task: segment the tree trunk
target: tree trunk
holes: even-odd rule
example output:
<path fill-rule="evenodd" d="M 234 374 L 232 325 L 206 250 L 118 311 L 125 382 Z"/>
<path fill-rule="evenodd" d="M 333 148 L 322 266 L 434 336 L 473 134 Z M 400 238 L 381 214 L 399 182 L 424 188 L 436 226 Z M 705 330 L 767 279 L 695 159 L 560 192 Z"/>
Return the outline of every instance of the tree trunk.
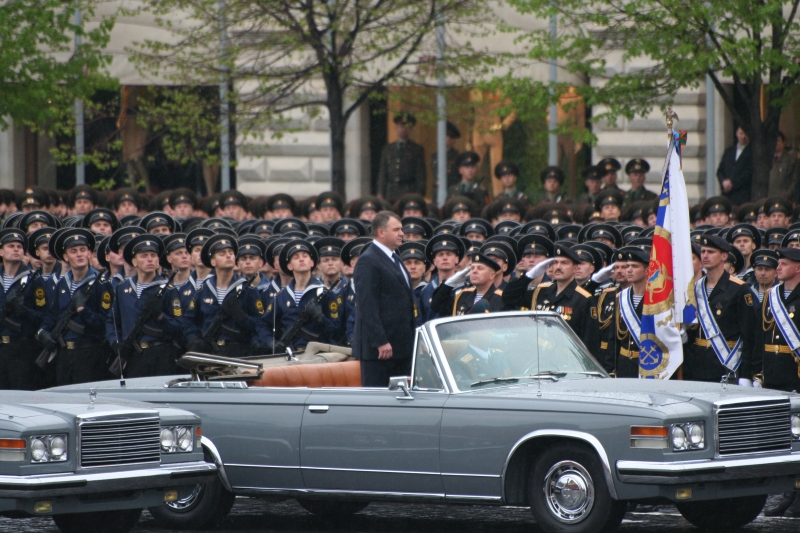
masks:
<path fill-rule="evenodd" d="M 346 121 L 344 115 L 344 108 L 343 95 L 339 86 L 334 80 L 326 83 L 328 92 L 329 128 L 330 132 L 331 152 L 331 190 L 345 197 L 345 133 Z"/>
<path fill-rule="evenodd" d="M 770 171 L 775 150 L 775 144 L 777 128 L 774 128 L 775 132 L 770 135 L 765 132 L 766 128 L 764 124 L 757 126 L 757 132 L 751 142 L 753 148 L 754 168 L 751 197 L 752 201 L 757 201 L 766 197 L 768 193 Z"/>
<path fill-rule="evenodd" d="M 769 176 L 771 171 L 779 127 L 780 113 L 780 108 L 768 106 L 767 115 L 764 121 L 761 120 L 761 105 L 760 98 L 754 98 L 751 107 L 750 114 L 752 122 L 755 126 L 750 134 L 753 148 L 754 168 L 751 199 L 757 201 L 767 197 L 769 186 Z"/>

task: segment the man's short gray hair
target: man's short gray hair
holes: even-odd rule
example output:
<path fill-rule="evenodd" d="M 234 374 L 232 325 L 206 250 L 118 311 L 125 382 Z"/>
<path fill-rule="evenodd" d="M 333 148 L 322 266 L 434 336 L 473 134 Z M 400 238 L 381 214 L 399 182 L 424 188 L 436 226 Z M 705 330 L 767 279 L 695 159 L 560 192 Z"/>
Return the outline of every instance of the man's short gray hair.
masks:
<path fill-rule="evenodd" d="M 401 222 L 401 218 L 395 213 L 391 211 L 385 210 L 377 213 L 372 222 L 372 231 L 374 236 L 379 229 L 386 230 L 389 220 L 393 218 Z"/>

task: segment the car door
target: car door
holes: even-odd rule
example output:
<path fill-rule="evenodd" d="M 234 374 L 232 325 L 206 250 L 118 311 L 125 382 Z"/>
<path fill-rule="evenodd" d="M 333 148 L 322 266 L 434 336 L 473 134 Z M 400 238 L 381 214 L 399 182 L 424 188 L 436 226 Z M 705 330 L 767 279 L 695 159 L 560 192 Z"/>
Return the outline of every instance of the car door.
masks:
<path fill-rule="evenodd" d="M 160 403 L 192 412 L 200 416 L 203 422 L 202 431 L 215 445 L 221 456 L 227 476 L 234 490 L 257 492 L 284 489 L 295 490 L 304 488 L 300 470 L 300 428 L 306 399 L 309 395 L 309 388 L 262 387 L 237 388 L 239 383 L 186 382 L 174 387 L 154 391 L 132 389 L 124 398 Z"/>
<path fill-rule="evenodd" d="M 421 331 L 416 340 L 413 385 L 407 395 L 404 391 L 375 388 L 320 389 L 312 391 L 306 402 L 301 431 L 301 469 L 306 489 L 324 491 L 341 491 L 380 494 L 404 494 L 425 495 L 435 498 L 444 498 L 439 459 L 439 449 L 442 408 L 449 395 L 431 358 L 429 346 Z"/>

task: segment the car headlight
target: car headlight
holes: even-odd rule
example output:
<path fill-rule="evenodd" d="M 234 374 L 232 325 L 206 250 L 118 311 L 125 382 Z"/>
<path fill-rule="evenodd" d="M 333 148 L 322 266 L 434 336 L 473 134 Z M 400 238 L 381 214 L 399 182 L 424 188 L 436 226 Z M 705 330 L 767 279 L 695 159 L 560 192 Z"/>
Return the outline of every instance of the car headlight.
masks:
<path fill-rule="evenodd" d="M 682 451 L 703 449 L 705 446 L 705 434 L 703 421 L 686 423 L 673 424 L 670 432 L 673 451 Z"/>
<path fill-rule="evenodd" d="M 175 437 L 174 433 L 172 428 L 166 427 L 162 429 L 160 435 L 160 443 L 163 450 L 169 452 L 174 451 Z"/>
<path fill-rule="evenodd" d="M 791 429 L 792 435 L 795 440 L 800 440 L 800 414 L 793 414 L 791 417 Z"/>
<path fill-rule="evenodd" d="M 182 452 L 191 451 L 193 446 L 193 437 L 192 432 L 190 427 L 179 427 L 178 430 L 178 436 L 177 441 L 178 447 Z"/>
<path fill-rule="evenodd" d="M 172 426 L 161 428 L 160 442 L 162 451 L 168 453 L 185 452 L 189 452 L 193 451 L 194 445 L 193 439 L 194 431 L 192 426 Z"/>
<path fill-rule="evenodd" d="M 68 460 L 68 439 L 66 434 L 57 434 L 55 435 L 43 435 L 30 437 L 31 463 L 62 462 Z"/>

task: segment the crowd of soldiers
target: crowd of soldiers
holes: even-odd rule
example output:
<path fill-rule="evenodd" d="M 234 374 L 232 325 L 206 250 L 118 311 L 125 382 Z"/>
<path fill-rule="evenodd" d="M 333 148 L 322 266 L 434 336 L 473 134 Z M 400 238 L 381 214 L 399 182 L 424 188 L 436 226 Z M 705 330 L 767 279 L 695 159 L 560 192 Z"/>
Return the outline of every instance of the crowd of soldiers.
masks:
<path fill-rule="evenodd" d="M 442 316 L 513 310 L 547 310 L 560 314 L 606 371 L 616 377 L 639 377 L 639 332 L 658 202 L 654 193 L 623 193 L 610 184 L 584 196 L 594 203 L 568 204 L 550 201 L 531 207 L 514 187 L 516 165 L 503 161 L 495 170 L 506 192 L 490 203 L 460 189 L 438 210 L 417 193 L 404 194 L 393 204 L 369 195 L 347 203 L 331 191 L 299 202 L 287 193 L 250 199 L 234 189 L 202 199 L 185 188 L 150 197 L 128 188 L 103 195 L 86 185 L 64 193 L 33 188 L 19 193 L 0 191 L 3 221 L 0 233 L 0 389 L 32 389 L 120 377 L 179 374 L 176 359 L 187 350 L 235 357 L 300 350 L 310 341 L 351 345 L 356 311 L 353 272 L 361 252 L 370 244 L 371 221 L 379 211 L 391 210 L 401 218 L 404 242 L 398 251 L 415 291 L 417 324 Z M 713 197 L 690 209 L 693 270 L 696 283 L 691 292 L 698 319 L 683 330 L 684 363 L 673 379 L 731 383 L 789 391 L 800 390 L 800 333 L 800 211 L 780 196 L 734 209 L 724 197 Z M 547 181 L 560 182 L 557 168 L 541 172 L 551 200 L 558 200 L 558 189 L 548 189 Z M 602 164 L 586 171 L 587 180 L 606 180 L 607 170 Z M 629 170 L 646 172 L 648 162 L 635 159 Z M 472 166 L 471 154 L 457 159 Z"/>

